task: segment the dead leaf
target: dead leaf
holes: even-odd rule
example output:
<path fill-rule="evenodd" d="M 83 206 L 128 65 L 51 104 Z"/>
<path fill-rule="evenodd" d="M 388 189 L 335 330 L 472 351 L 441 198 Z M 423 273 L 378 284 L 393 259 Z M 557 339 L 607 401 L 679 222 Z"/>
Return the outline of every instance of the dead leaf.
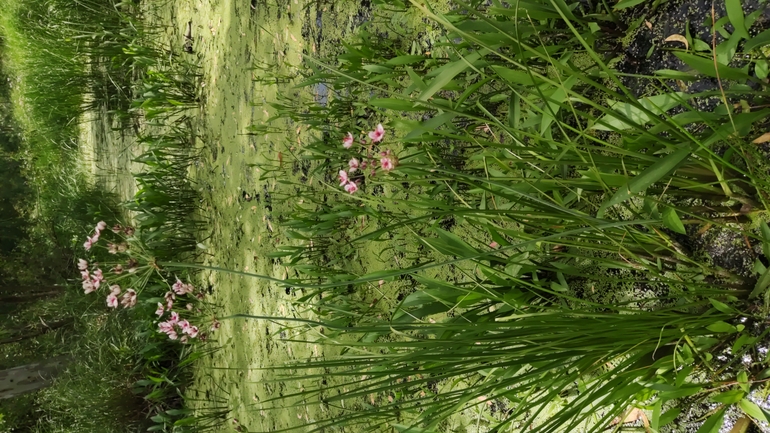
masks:
<path fill-rule="evenodd" d="M 770 132 L 767 132 L 752 141 L 752 143 L 757 144 L 765 143 L 766 142 L 770 141 Z"/>
<path fill-rule="evenodd" d="M 648 29 L 651 30 L 653 29 L 652 23 L 646 20 L 645 19 L 645 24 Z"/>
<path fill-rule="evenodd" d="M 642 422 L 647 433 L 651 433 L 651 430 L 649 420 L 645 413 L 639 408 L 631 408 L 624 416 L 621 422 L 621 417 L 615 417 L 610 424 L 611 426 L 619 424 L 623 424 L 635 422 L 641 419 Z"/>
<path fill-rule="evenodd" d="M 667 42 L 680 42 L 684 44 L 685 45 L 685 49 L 689 49 L 689 45 L 686 38 L 683 36 L 679 34 L 673 34 L 665 39 L 664 41 Z"/>
<path fill-rule="evenodd" d="M 642 416 L 644 414 L 642 410 L 637 408 L 633 408 L 626 412 L 621 422 L 621 417 L 617 417 L 612 420 L 610 424 L 613 426 L 619 424 L 623 424 L 635 422 L 639 420 Z"/>
<path fill-rule="evenodd" d="M 745 433 L 750 425 L 751 425 L 751 421 L 748 417 L 744 416 L 742 418 L 738 419 L 731 430 L 730 429 L 729 433 Z"/>

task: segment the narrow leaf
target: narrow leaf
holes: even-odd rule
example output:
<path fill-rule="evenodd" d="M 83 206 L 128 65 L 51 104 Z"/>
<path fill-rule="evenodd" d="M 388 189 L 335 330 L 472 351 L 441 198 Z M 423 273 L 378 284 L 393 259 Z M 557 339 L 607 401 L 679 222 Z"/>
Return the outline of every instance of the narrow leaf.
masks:
<path fill-rule="evenodd" d="M 726 0 L 725 4 L 728 17 L 734 29 L 734 33 L 745 39 L 749 38 L 748 30 L 745 24 L 745 18 L 740 0 Z"/>
<path fill-rule="evenodd" d="M 726 408 L 723 408 L 718 411 L 708 418 L 703 424 L 697 431 L 696 433 L 718 433 L 722 425 Z"/>
<path fill-rule="evenodd" d="M 633 195 L 640 193 L 656 182 L 658 182 L 674 170 L 690 156 L 691 152 L 690 147 L 684 147 L 667 156 L 646 169 L 641 173 L 633 178 L 624 186 L 620 188 L 609 200 L 602 204 L 596 216 L 601 217 L 606 209 L 612 206 L 623 202 L 627 200 Z"/>
<path fill-rule="evenodd" d="M 674 209 L 670 207 L 666 207 L 662 213 L 662 219 L 665 226 L 675 232 L 681 234 L 686 234 L 685 228 L 681 220 Z"/>
<path fill-rule="evenodd" d="M 767 413 L 762 410 L 757 404 L 747 398 L 745 398 L 738 402 L 738 405 L 743 412 L 747 415 L 758 421 L 770 422 L 770 418 L 767 417 Z"/>
<path fill-rule="evenodd" d="M 732 68 L 717 62 L 717 68 L 715 68 L 713 59 L 703 57 L 683 52 L 675 52 L 674 54 L 687 65 L 704 75 L 715 78 L 737 80 L 746 80 L 751 78 L 750 76 L 740 69 Z"/>

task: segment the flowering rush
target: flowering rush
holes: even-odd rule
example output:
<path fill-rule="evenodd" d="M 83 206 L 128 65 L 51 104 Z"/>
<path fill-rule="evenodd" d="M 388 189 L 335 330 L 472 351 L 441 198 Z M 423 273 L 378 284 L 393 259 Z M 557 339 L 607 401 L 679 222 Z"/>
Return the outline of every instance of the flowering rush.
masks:
<path fill-rule="evenodd" d="M 368 133 L 368 137 L 371 141 L 371 144 L 367 150 L 365 157 L 360 160 L 355 157 L 351 158 L 348 163 L 348 169 L 339 171 L 340 186 L 347 192 L 352 194 L 359 190 L 359 184 L 354 180 L 350 178 L 350 174 L 359 171 L 363 172 L 368 167 L 370 167 L 370 176 L 375 176 L 378 168 L 387 172 L 392 170 L 397 166 L 398 162 L 397 158 L 392 154 L 391 150 L 380 152 L 379 162 L 371 153 L 371 148 L 375 143 L 379 143 L 383 140 L 386 130 L 380 122 L 374 130 Z M 354 140 L 352 133 L 348 132 L 341 143 L 346 150 L 352 147 Z M 362 144 L 367 144 L 362 139 Z"/>
<path fill-rule="evenodd" d="M 99 221 L 95 227 L 93 235 L 87 237 L 86 241 L 83 245 L 86 251 L 90 250 L 93 245 L 98 242 L 101 232 L 107 228 L 105 221 Z"/>

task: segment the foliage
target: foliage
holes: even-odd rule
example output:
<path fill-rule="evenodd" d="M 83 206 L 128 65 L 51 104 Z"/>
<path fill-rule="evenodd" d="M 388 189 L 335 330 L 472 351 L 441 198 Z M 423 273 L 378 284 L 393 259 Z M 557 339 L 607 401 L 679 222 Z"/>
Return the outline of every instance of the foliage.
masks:
<path fill-rule="evenodd" d="M 766 314 L 770 231 L 763 222 L 768 181 L 760 147 L 770 112 L 763 108 L 768 97 L 760 49 L 739 62 L 732 60 L 742 39 L 752 50 L 766 45 L 766 38 L 746 33 L 759 16 L 727 2 L 728 18 L 736 30 L 721 42 L 675 52 L 688 72 L 661 70 L 653 76 L 634 76 L 647 90 L 640 95 L 629 88 L 629 77 L 615 69 L 597 51 L 623 24 L 612 9 L 547 0 L 504 4 L 500 2 L 457 2 L 457 10 L 437 14 L 427 2 L 413 2 L 403 7 L 444 27 L 447 36 L 425 54 L 364 30 L 336 59 L 308 61 L 315 66 L 299 87 L 327 88 L 329 97 L 320 103 L 290 97 L 271 105 L 293 130 L 298 124 L 315 133 L 312 142 L 286 152 L 324 185 L 319 190 L 302 181 L 291 181 L 283 164 L 261 166 L 275 182 L 288 186 L 284 199 L 298 203 L 288 225 L 297 243 L 275 252 L 301 274 L 282 283 L 305 291 L 299 305 L 321 318 L 308 323 L 308 339 L 346 348 L 342 357 L 286 366 L 287 374 L 276 380 L 304 379 L 296 372 L 323 367 L 329 376 L 362 377 L 344 384 L 345 393 L 330 385 L 291 396 L 346 408 L 341 415 L 311 423 L 313 431 L 346 425 L 377 431 L 384 421 L 403 432 L 439 431 L 449 415 L 490 402 L 512 408 L 489 423 L 491 429 L 517 428 L 549 432 L 579 425 L 586 431 L 601 431 L 632 407 L 652 409 L 654 429 L 676 419 L 674 411 L 662 418 L 661 407 L 683 411 L 702 402 L 715 402 L 709 424 L 719 424 L 731 404 L 759 423 L 766 417 L 747 396 L 763 381 L 765 332 L 755 324 Z M 737 232 L 754 258 L 754 269 L 724 269 L 692 248 L 711 229 Z M 354 170 L 362 160 L 375 167 L 391 148 L 398 167 L 369 174 Z M 343 145 L 349 131 L 356 141 L 381 122 L 387 129 L 385 141 Z M 382 286 L 410 280 L 406 297 L 378 303 Z M 360 269 L 354 263 L 363 251 L 377 251 L 385 269 Z M 687 85 L 716 77 L 712 89 Z M 343 185 L 357 184 L 348 194 L 333 181 L 339 172 Z"/>

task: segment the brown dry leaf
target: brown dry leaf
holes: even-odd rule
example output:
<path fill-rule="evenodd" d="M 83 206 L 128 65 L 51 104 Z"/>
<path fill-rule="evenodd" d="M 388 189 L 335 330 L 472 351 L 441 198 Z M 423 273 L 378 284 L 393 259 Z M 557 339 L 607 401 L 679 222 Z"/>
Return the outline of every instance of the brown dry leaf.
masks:
<path fill-rule="evenodd" d="M 701 236 L 707 232 L 712 226 L 712 224 L 710 223 L 706 223 L 696 234 L 696 236 Z"/>
<path fill-rule="evenodd" d="M 679 34 L 673 34 L 665 39 L 664 41 L 667 42 L 680 42 L 684 44 L 685 45 L 685 49 L 689 49 L 689 45 L 686 38 L 683 36 Z"/>
<path fill-rule="evenodd" d="M 610 424 L 612 426 L 619 424 L 623 424 L 635 422 L 642 418 L 646 419 L 646 416 L 642 410 L 637 408 L 633 408 L 626 412 L 621 422 L 621 417 L 617 417 L 612 420 Z"/>
<path fill-rule="evenodd" d="M 631 408 L 625 415 L 621 421 L 621 417 L 617 417 L 609 424 L 612 426 L 619 424 L 633 423 L 641 419 L 646 432 L 651 433 L 650 423 L 648 418 L 642 410 L 638 408 Z"/>
<path fill-rule="evenodd" d="M 757 144 L 765 143 L 766 142 L 770 141 L 770 132 L 767 132 L 752 141 L 752 143 Z"/>
<path fill-rule="evenodd" d="M 646 20 L 645 19 L 645 24 L 648 29 L 651 30 L 653 29 L 652 23 Z"/>
<path fill-rule="evenodd" d="M 730 429 L 729 433 L 745 433 L 750 425 L 751 425 L 751 421 L 748 417 L 744 416 L 742 418 L 738 419 L 731 430 Z"/>

